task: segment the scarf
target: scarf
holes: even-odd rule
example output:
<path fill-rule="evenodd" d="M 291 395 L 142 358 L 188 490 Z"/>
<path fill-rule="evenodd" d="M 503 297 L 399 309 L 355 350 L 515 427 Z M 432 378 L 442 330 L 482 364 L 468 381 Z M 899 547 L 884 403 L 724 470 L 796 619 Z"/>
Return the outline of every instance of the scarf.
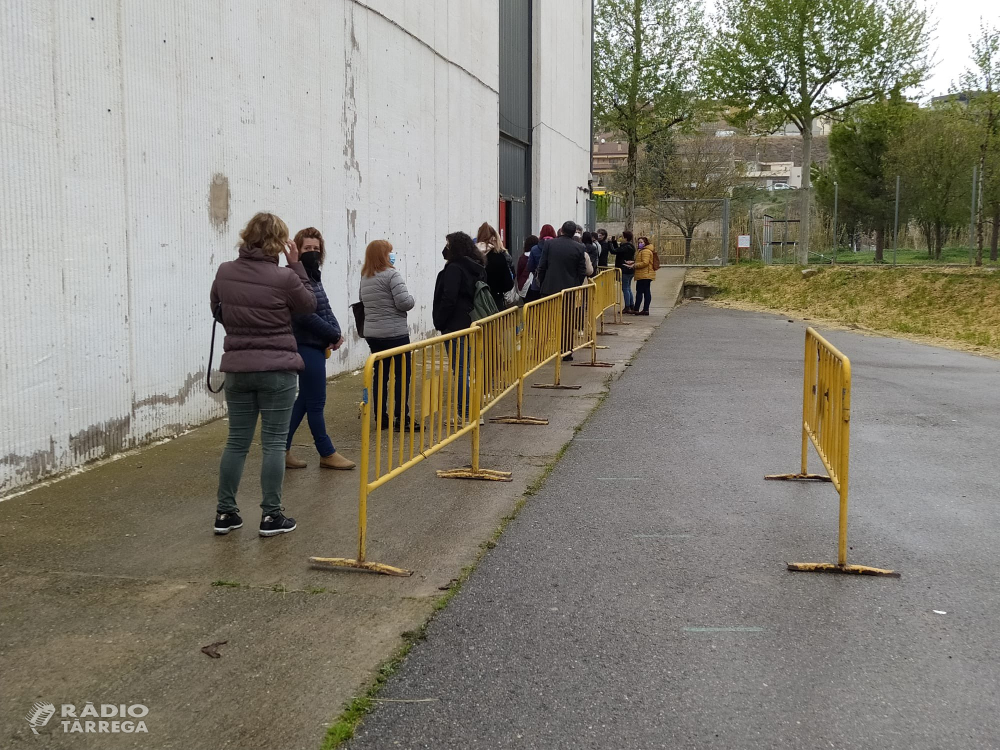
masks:
<path fill-rule="evenodd" d="M 320 259 L 320 253 L 315 251 L 311 251 L 300 254 L 300 261 L 303 265 L 309 278 L 316 282 L 321 282 Z"/>

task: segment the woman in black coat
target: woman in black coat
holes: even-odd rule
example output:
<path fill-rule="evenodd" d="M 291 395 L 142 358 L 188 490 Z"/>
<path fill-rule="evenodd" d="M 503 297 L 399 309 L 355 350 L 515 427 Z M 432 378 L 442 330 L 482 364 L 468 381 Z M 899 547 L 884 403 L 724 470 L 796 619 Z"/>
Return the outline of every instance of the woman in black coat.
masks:
<path fill-rule="evenodd" d="M 432 310 L 433 324 L 443 334 L 453 333 L 471 327 L 476 286 L 479 281 L 486 281 L 486 272 L 482 256 L 471 237 L 463 232 L 456 232 L 448 235 L 443 253 L 447 265 L 439 272 L 436 282 Z M 457 372 L 458 381 L 465 384 L 457 394 L 458 409 L 464 420 L 468 420 L 468 379 L 465 367 L 467 337 L 460 337 L 449 342 L 448 347 L 452 369 Z"/>

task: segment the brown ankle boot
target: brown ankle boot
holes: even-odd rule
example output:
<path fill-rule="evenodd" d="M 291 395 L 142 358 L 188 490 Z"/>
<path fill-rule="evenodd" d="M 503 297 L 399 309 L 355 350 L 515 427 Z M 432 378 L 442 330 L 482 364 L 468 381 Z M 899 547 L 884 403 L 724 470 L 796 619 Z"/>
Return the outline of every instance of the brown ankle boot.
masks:
<path fill-rule="evenodd" d="M 286 456 L 285 465 L 286 469 L 299 469 L 307 467 L 307 463 L 299 459 L 292 455 L 291 451 L 286 451 Z"/>
<path fill-rule="evenodd" d="M 320 465 L 323 468 L 339 470 L 350 470 L 355 468 L 356 464 L 342 456 L 337 451 L 332 454 L 321 458 Z"/>

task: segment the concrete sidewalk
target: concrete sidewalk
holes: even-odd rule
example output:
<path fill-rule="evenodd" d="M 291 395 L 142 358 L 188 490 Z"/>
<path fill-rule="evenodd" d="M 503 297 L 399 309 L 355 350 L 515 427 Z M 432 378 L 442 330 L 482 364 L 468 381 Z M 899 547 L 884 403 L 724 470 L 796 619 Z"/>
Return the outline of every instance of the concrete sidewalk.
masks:
<path fill-rule="evenodd" d="M 568 441 L 607 388 L 673 305 L 683 281 L 683 271 L 663 268 L 654 287 L 654 315 L 611 328 L 621 335 L 602 337 L 601 359 L 618 363 L 614 370 L 563 367 L 564 382 L 583 384 L 579 391 L 527 391 L 526 413 L 550 418 L 548 428 L 489 424 L 483 430 L 482 466 L 514 471 L 512 485 L 438 480 L 433 471 L 468 463 L 468 438 L 432 457 L 373 494 L 369 506 L 369 559 L 415 569 L 413 578 L 389 578 L 354 572 L 310 569 L 308 556 L 354 556 L 356 549 L 358 473 L 320 471 L 305 424 L 296 437 L 300 455 L 310 457 L 310 468 L 286 474 L 284 504 L 300 526 L 294 533 L 267 541 L 257 537 L 260 449 L 251 452 L 239 497 L 246 526 L 224 538 L 211 535 L 218 462 L 227 428 L 221 419 L 174 440 L 0 503 L 0 745 L 4 748 L 268 748 L 316 750 L 344 704 L 370 682 L 375 668 L 402 643 L 401 634 L 419 628 L 448 587 Z M 34 702 L 145 704 L 149 735 L 65 735 L 56 717 L 35 737 L 23 718 Z M 348 376 L 331 383 L 327 412 L 329 431 L 342 454 L 356 458 L 360 445 L 357 412 L 360 377 Z M 202 655 L 200 647 L 224 640 L 219 660 Z M 515 406 L 509 395 L 493 414 L 511 413 Z M 550 367 L 535 376 L 539 382 L 552 375 Z"/>
<path fill-rule="evenodd" d="M 993 444 L 1000 428 L 998 361 L 902 341 L 834 331 L 824 333 L 853 360 L 850 562 L 896 568 L 900 580 L 787 572 L 784 561 L 836 561 L 838 498 L 830 484 L 764 482 L 764 474 L 799 470 L 803 322 L 688 303 L 669 316 L 573 442 L 538 496 L 527 505 L 379 696 L 385 699 L 363 723 L 350 750 L 383 748 L 593 750 L 692 749 L 994 750 L 1000 746 L 997 539 L 1000 523 Z M 813 451 L 811 468 L 822 469 Z"/>

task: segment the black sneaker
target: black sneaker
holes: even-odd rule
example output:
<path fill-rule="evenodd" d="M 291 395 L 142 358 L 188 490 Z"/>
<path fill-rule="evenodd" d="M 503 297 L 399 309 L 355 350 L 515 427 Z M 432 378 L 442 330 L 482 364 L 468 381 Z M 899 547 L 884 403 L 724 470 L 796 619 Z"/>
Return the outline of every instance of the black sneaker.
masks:
<path fill-rule="evenodd" d="M 398 420 L 394 420 L 393 427 L 394 431 L 399 432 L 410 432 L 412 427 L 413 431 L 418 432 L 422 431 L 422 423 L 411 419 L 412 418 L 407 418 L 402 421 Z"/>
<path fill-rule="evenodd" d="M 562 361 L 573 361 L 573 354 L 571 353 L 564 356 L 563 355 Z"/>
<path fill-rule="evenodd" d="M 214 531 L 216 535 L 224 535 L 233 530 L 241 528 L 243 524 L 243 520 L 238 514 L 238 508 L 236 512 L 222 513 L 217 513 L 215 518 Z"/>
<path fill-rule="evenodd" d="M 271 514 L 265 515 L 262 517 L 259 529 L 259 535 L 263 537 L 268 537 L 293 531 L 296 527 L 296 523 L 294 519 L 284 516 L 281 510 Z"/>

